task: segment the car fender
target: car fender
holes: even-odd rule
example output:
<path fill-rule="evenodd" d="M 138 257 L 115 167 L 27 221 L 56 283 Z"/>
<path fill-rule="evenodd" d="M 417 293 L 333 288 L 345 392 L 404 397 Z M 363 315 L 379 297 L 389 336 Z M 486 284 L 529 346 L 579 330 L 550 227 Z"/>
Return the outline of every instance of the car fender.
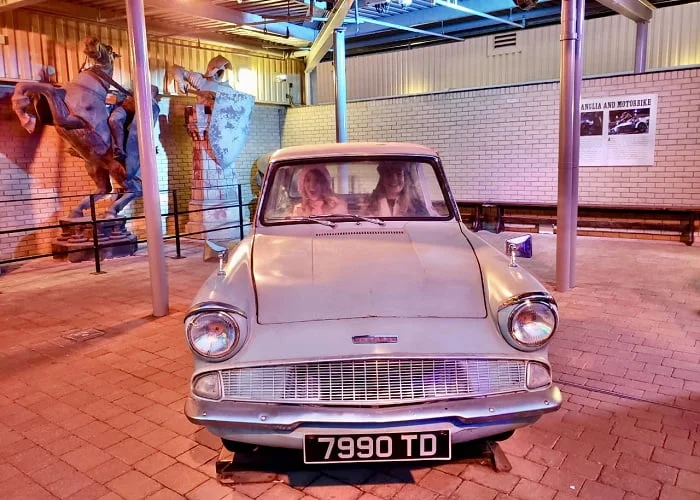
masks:
<path fill-rule="evenodd" d="M 516 297 L 539 292 L 548 295 L 549 293 L 536 278 L 521 266 L 511 267 L 509 258 L 482 239 L 470 231 L 462 223 L 462 230 L 474 250 L 480 267 L 487 306 L 490 311 L 489 315 L 498 327 L 498 311 L 505 302 Z"/>
<path fill-rule="evenodd" d="M 250 328 L 251 322 L 255 322 L 256 314 L 256 305 L 252 279 L 252 267 L 251 263 L 253 238 L 251 233 L 240 241 L 230 256 L 224 268 L 224 274 L 219 274 L 218 270 L 212 273 L 199 290 L 193 301 L 189 313 L 193 312 L 203 304 L 214 303 L 231 306 L 237 310 L 246 318 L 246 322 Z"/>

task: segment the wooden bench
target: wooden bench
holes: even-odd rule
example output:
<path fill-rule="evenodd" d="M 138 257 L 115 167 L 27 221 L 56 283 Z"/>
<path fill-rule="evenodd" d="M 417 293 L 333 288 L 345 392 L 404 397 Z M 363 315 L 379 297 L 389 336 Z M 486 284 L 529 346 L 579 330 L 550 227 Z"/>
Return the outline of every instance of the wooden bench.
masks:
<path fill-rule="evenodd" d="M 659 231 L 678 235 L 679 239 L 689 245 L 694 244 L 694 234 L 696 230 L 696 221 L 700 221 L 700 207 L 638 206 L 613 206 L 579 204 L 577 226 L 579 233 L 585 234 L 598 231 L 645 234 L 652 234 Z M 471 225 L 472 230 L 478 231 L 491 221 L 496 232 L 504 231 L 507 226 L 517 225 L 532 226 L 538 233 L 542 225 L 557 226 L 557 204 L 478 201 L 457 201 L 463 220 Z"/>

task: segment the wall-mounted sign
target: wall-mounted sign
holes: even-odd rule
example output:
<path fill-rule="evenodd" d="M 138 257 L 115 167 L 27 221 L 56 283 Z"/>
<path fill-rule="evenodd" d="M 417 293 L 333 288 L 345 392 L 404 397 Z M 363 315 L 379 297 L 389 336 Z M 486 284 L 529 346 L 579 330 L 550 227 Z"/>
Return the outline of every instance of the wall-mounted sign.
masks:
<path fill-rule="evenodd" d="M 581 99 L 580 149 L 579 162 L 580 166 L 649 166 L 654 164 L 657 106 L 657 94 Z"/>

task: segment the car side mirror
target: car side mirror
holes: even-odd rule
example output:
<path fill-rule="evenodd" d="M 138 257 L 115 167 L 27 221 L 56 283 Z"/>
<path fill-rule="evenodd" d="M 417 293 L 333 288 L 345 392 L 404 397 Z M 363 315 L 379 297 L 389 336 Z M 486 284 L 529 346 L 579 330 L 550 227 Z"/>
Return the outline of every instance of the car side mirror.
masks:
<path fill-rule="evenodd" d="M 217 275 L 225 275 L 223 268 L 224 263 L 228 256 L 228 248 L 224 246 L 215 243 L 209 240 L 206 240 L 206 244 L 212 251 L 216 253 L 219 259 L 219 267 Z"/>
<path fill-rule="evenodd" d="M 514 238 L 509 239 L 505 241 L 506 246 L 505 251 L 506 255 L 510 255 L 511 258 L 510 267 L 518 267 L 514 257 L 532 258 L 532 236 L 528 234 Z"/>

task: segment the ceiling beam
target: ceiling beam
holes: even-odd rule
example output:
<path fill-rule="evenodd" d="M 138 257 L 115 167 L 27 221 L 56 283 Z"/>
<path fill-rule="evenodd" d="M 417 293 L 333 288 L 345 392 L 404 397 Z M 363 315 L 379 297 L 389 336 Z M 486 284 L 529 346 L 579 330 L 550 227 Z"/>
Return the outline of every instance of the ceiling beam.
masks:
<path fill-rule="evenodd" d="M 145 8 L 152 7 L 165 9 L 172 13 L 178 13 L 231 24 L 241 26 L 249 24 L 259 24 L 265 21 L 264 17 L 228 8 L 197 0 L 190 1 L 176 0 L 145 0 Z M 292 24 L 272 21 L 259 31 L 265 31 L 279 35 L 291 37 L 307 41 L 313 41 L 316 33 L 312 29 Z"/>
<path fill-rule="evenodd" d="M 381 18 L 382 21 L 389 22 L 393 24 L 407 26 L 415 27 L 432 23 L 440 23 L 465 18 L 465 13 L 451 8 L 437 6 L 428 9 L 418 10 L 396 15 Z M 388 29 L 377 25 L 362 24 L 357 32 L 354 30 L 349 30 L 347 34 L 348 40 L 352 38 L 382 31 Z"/>
<path fill-rule="evenodd" d="M 353 4 L 353 0 L 339 0 L 334 6 L 329 15 L 327 20 L 312 45 L 307 58 L 306 64 L 305 73 L 311 73 L 322 59 L 331 47 L 333 43 L 333 33 L 336 28 L 342 25 L 345 18 L 350 8 Z"/>
<path fill-rule="evenodd" d="M 601 4 L 610 9 L 636 22 L 649 22 L 653 16 L 653 12 L 656 8 L 651 4 L 644 0 L 596 0 Z"/>
<path fill-rule="evenodd" d="M 518 28 L 523 28 L 524 26 L 506 19 L 497 17 L 487 13 L 459 5 L 457 0 L 448 1 L 440 0 L 433 0 L 433 4 L 453 9 L 470 15 L 481 17 L 497 22 L 511 25 Z"/>
<path fill-rule="evenodd" d="M 282 47 L 278 50 L 263 49 L 260 44 L 252 41 L 250 37 L 228 35 L 210 30 L 199 30 L 195 28 L 172 23 L 167 25 L 148 21 L 147 25 L 149 38 L 170 37 L 188 38 L 206 42 L 220 44 L 250 53 L 278 57 L 284 57 L 286 48 Z M 97 23 L 121 29 L 126 29 L 126 20 L 120 20 L 119 12 L 84 6 L 77 9 L 75 4 L 59 0 L 53 0 L 43 3 L 40 8 L 29 7 L 32 10 L 36 10 L 44 14 L 49 13 L 55 15 Z M 104 19 L 111 19 L 109 23 L 104 22 Z M 289 47 L 290 51 L 294 47 Z"/>
<path fill-rule="evenodd" d="M 379 33 L 366 34 L 366 36 L 354 37 L 346 41 L 346 55 L 356 55 L 360 53 L 386 49 L 386 47 L 403 42 L 407 45 L 419 41 L 423 42 L 426 38 L 418 35 L 414 36 L 392 30 Z M 462 38 L 467 37 L 480 36 L 486 33 L 509 31 L 507 26 L 493 23 L 489 20 L 472 18 L 471 20 L 454 20 L 448 24 L 432 23 L 424 25 L 419 25 L 423 30 L 439 29 L 446 34 Z M 527 26 L 535 27 L 541 19 L 544 23 L 558 22 L 561 10 L 560 6 L 538 8 L 538 16 L 527 16 Z M 393 16 L 385 19 L 392 19 L 397 16 Z M 361 27 L 361 32 L 365 26 L 364 23 Z"/>
<path fill-rule="evenodd" d="M 19 8 L 27 7 L 44 1 L 46 0 L 0 0 L 0 13 L 4 12 L 8 12 L 13 10 Z"/>
<path fill-rule="evenodd" d="M 389 22 L 393 24 L 407 26 L 417 26 L 430 23 L 446 21 L 464 17 L 464 14 L 455 10 L 442 7 L 432 7 L 434 8 L 413 11 L 405 13 L 381 18 L 382 21 Z M 355 37 L 386 30 L 387 28 L 378 25 L 362 24 L 357 31 L 353 30 L 348 30 L 347 34 L 348 40 Z"/>
<path fill-rule="evenodd" d="M 435 32 L 402 25 L 398 25 L 377 19 L 366 18 L 364 17 L 359 17 L 358 19 L 360 23 L 367 23 L 377 25 L 386 28 L 412 32 L 435 37 L 449 39 L 455 41 L 463 41 L 464 39 L 444 34 L 439 32 Z"/>

